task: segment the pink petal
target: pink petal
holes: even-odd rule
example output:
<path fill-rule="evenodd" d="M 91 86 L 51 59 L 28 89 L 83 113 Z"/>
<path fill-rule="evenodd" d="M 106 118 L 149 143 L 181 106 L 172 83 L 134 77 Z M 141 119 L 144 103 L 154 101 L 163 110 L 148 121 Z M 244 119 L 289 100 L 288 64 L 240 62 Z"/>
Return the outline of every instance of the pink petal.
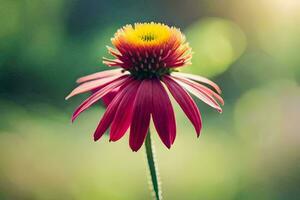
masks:
<path fill-rule="evenodd" d="M 184 73 L 177 72 L 173 72 L 175 73 L 172 73 L 172 75 L 182 77 L 188 78 L 193 80 L 207 84 L 211 86 L 220 94 L 221 94 L 221 90 L 217 84 L 210 80 L 204 77 L 196 75 Z"/>
<path fill-rule="evenodd" d="M 149 128 L 150 121 L 150 117 L 152 102 L 152 84 L 151 80 L 143 80 L 138 89 L 134 103 L 131 126 L 130 131 L 130 135 L 129 142 L 130 146 L 133 151 L 138 151 L 142 145 L 144 141 Z"/>
<path fill-rule="evenodd" d="M 104 78 L 95 80 L 93 81 L 86 82 L 75 88 L 65 99 L 68 99 L 74 96 L 88 91 L 92 91 L 92 90 L 100 88 L 108 84 L 109 84 L 118 78 L 121 77 L 127 76 L 128 75 L 124 75 L 120 74 L 122 75 L 117 75 Z"/>
<path fill-rule="evenodd" d="M 116 69 L 114 70 L 108 70 L 95 73 L 82 77 L 76 80 L 78 81 L 75 82 L 80 83 L 93 80 L 96 79 L 104 78 L 116 75 L 122 75 L 122 69 Z"/>
<path fill-rule="evenodd" d="M 207 87 L 203 85 L 188 79 L 187 80 L 191 82 L 192 82 L 197 85 L 198 88 L 202 90 L 202 91 L 208 95 L 213 97 L 218 100 L 221 105 L 224 105 L 224 101 L 222 97 L 218 94 Z"/>
<path fill-rule="evenodd" d="M 140 83 L 140 81 L 134 81 L 127 86 L 129 87 L 126 87 L 126 92 L 124 88 L 124 92 L 123 97 L 119 105 L 112 123 L 110 131 L 110 141 L 116 141 L 120 139 L 125 133 L 129 127 L 131 122 L 133 109 L 133 103 L 132 103 L 135 99 L 138 87 L 139 87 Z"/>
<path fill-rule="evenodd" d="M 163 143 L 169 148 L 170 148 L 174 141 L 176 136 L 176 125 L 173 108 L 167 93 L 164 87 L 161 82 L 157 79 L 153 79 L 152 82 L 153 87 L 152 102 L 152 116 L 155 127 Z"/>
<path fill-rule="evenodd" d="M 95 131 L 94 136 L 94 141 L 96 141 L 101 138 L 101 137 L 108 128 L 112 122 L 114 118 L 116 111 L 120 102 L 121 102 L 124 92 L 125 88 L 123 89 L 121 88 L 119 92 L 116 96 L 108 106 Z"/>
<path fill-rule="evenodd" d="M 163 81 L 166 85 L 173 96 L 174 98 L 180 106 L 193 125 L 195 129 L 198 136 L 200 135 L 201 127 L 202 127 L 201 116 L 199 111 L 194 101 L 188 93 L 175 81 L 169 76 L 165 76 L 164 78 L 163 76 Z"/>
<path fill-rule="evenodd" d="M 97 92 L 93 94 L 88 98 L 77 108 L 73 114 L 72 118 L 72 122 L 73 121 L 77 118 L 79 114 L 87 109 L 101 98 L 105 95 L 110 92 L 114 89 L 122 85 L 126 84 L 126 82 L 133 80 L 127 76 L 123 76 L 115 80 L 101 89 L 97 91 Z"/>
<path fill-rule="evenodd" d="M 173 77 L 175 81 L 187 90 L 207 104 L 212 107 L 216 109 L 220 112 L 222 112 L 222 110 L 220 106 L 213 97 L 204 92 L 199 87 L 198 89 L 197 85 L 190 81 L 186 81 L 189 79 L 185 79 L 180 77 L 175 76 L 177 77 Z"/>
<path fill-rule="evenodd" d="M 191 84 L 198 88 L 200 90 L 204 93 L 208 94 L 207 95 L 212 97 L 216 99 L 223 105 L 224 105 L 224 101 L 222 97 L 218 94 L 207 87 L 201 84 L 187 78 L 183 77 L 176 77 L 178 78 L 189 84 Z"/>

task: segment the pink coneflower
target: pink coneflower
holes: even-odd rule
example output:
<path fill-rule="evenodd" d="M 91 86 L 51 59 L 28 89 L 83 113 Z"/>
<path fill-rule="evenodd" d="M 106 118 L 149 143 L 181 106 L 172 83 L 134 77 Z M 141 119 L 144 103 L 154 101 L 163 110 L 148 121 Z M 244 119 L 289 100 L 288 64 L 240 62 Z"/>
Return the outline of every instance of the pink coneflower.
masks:
<path fill-rule="evenodd" d="M 110 141 L 118 141 L 126 132 L 130 127 L 129 145 L 133 151 L 138 151 L 142 145 L 148 132 L 151 116 L 157 132 L 164 145 L 168 148 L 173 144 L 176 136 L 176 125 L 174 111 L 167 91 L 167 89 L 177 102 L 193 125 L 199 137 L 202 125 L 200 113 L 194 101 L 189 94 L 190 93 L 218 111 L 223 112 L 219 104 L 224 104 L 223 100 L 220 96 L 221 90 L 216 84 L 205 78 L 200 76 L 182 73 L 178 72 L 178 68 L 191 64 L 192 53 L 188 43 L 185 40 L 185 36 L 181 33 L 179 29 L 158 23 L 137 23 L 133 25 L 128 25 L 118 30 L 112 40 L 113 48 L 108 46 L 108 51 L 115 58 L 111 59 L 105 58 L 103 63 L 111 67 L 116 67 L 116 69 L 99 72 L 78 79 L 76 82 L 81 84 L 68 95 L 67 99 L 78 94 L 92 91 L 91 96 L 84 101 L 75 111 L 72 117 L 73 122 L 78 116 L 78 115 L 90 107 L 99 100 L 102 99 L 107 106 L 106 110 L 99 123 L 94 134 L 94 140 L 96 141 L 101 138 L 105 131 L 110 127 Z M 211 85 L 212 89 L 206 87 Z"/>

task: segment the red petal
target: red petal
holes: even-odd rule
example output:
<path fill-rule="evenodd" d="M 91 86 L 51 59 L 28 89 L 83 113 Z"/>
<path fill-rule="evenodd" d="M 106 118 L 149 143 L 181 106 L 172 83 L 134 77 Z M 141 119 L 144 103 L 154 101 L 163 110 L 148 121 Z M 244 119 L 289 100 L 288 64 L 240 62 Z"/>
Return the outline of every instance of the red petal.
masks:
<path fill-rule="evenodd" d="M 113 90 L 101 98 L 106 107 L 110 104 L 116 95 L 119 91 L 119 88 L 117 88 Z"/>
<path fill-rule="evenodd" d="M 196 75 L 183 73 L 178 72 L 174 72 L 173 74 L 172 72 L 172 75 L 181 77 L 185 77 L 189 79 L 193 80 L 207 84 L 211 86 L 220 94 L 221 94 L 221 90 L 217 84 L 210 80 L 204 77 Z"/>
<path fill-rule="evenodd" d="M 115 80 L 121 77 L 127 76 L 125 75 L 116 75 L 114 76 L 108 77 L 101 79 L 96 80 L 87 82 L 80 85 L 73 90 L 65 99 L 68 99 L 74 96 L 88 91 L 92 91 L 93 89 L 100 88 L 108 84 L 109 84 Z"/>
<path fill-rule="evenodd" d="M 108 128 L 112 122 L 114 118 L 116 111 L 120 102 L 121 102 L 124 92 L 125 88 L 123 89 L 121 88 L 119 92 L 116 96 L 108 106 L 95 131 L 94 136 L 94 140 L 96 141 L 101 138 L 101 137 Z"/>
<path fill-rule="evenodd" d="M 123 97 L 119 105 L 112 123 L 110 131 L 110 141 L 116 141 L 120 139 L 125 133 L 129 127 L 131 122 L 133 109 L 133 103 L 132 103 L 135 99 L 138 87 L 139 87 L 140 83 L 140 81 L 135 81 L 126 87 L 126 92 L 124 88 L 124 92 Z"/>
<path fill-rule="evenodd" d="M 138 89 L 134 103 L 132 119 L 130 131 L 130 135 L 129 142 L 130 146 L 133 151 L 138 151 L 142 145 L 144 141 L 149 128 L 150 121 L 150 117 L 152 102 L 152 85 L 151 80 L 143 80 Z"/>
<path fill-rule="evenodd" d="M 75 82 L 80 83 L 93 80 L 96 79 L 104 78 L 120 74 L 122 75 L 122 69 L 116 69 L 114 70 L 108 70 L 95 73 L 82 77 L 76 80 L 78 81 Z"/>
<path fill-rule="evenodd" d="M 115 80 L 108 85 L 107 85 L 96 92 L 84 101 L 74 112 L 72 117 L 72 121 L 73 121 L 77 118 L 79 114 L 87 109 L 101 98 L 108 93 L 114 89 L 122 85 L 127 84 L 125 83 L 131 80 L 128 76 L 124 76 L 122 77 L 121 77 L 116 80 Z"/>
<path fill-rule="evenodd" d="M 169 148 L 170 148 L 174 141 L 176 136 L 176 125 L 173 108 L 167 93 L 164 87 L 161 82 L 157 79 L 153 79 L 152 82 L 153 87 L 152 102 L 152 116 L 155 127 L 163 143 Z"/>
<path fill-rule="evenodd" d="M 166 76 L 162 78 L 164 82 L 173 96 L 174 98 L 180 106 L 193 125 L 195 129 L 198 136 L 200 135 L 201 127 L 202 127 L 201 116 L 197 106 L 194 101 L 188 93 L 175 81 L 170 76 Z"/>
<path fill-rule="evenodd" d="M 193 82 L 187 79 L 186 79 L 177 76 L 172 78 L 177 81 L 176 82 L 180 84 L 182 86 L 187 90 L 196 96 L 196 97 L 200 99 L 207 104 L 212 107 L 216 109 L 220 112 L 222 112 L 222 110 L 220 106 L 216 100 L 210 95 L 209 95 L 201 89 L 202 88 L 197 87 L 198 83 Z"/>

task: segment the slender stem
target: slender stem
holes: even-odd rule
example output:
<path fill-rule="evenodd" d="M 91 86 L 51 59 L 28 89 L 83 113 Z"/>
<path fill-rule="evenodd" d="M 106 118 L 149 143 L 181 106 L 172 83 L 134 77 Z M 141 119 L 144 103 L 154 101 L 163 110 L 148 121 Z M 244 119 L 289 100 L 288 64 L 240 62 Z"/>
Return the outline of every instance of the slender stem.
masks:
<path fill-rule="evenodd" d="M 161 200 L 162 198 L 161 190 L 159 182 L 159 178 L 156 165 L 154 151 L 154 146 L 151 140 L 151 138 L 150 129 L 146 137 L 145 143 L 147 159 L 151 177 L 152 185 L 152 187 L 155 193 L 155 199 L 157 200 Z"/>

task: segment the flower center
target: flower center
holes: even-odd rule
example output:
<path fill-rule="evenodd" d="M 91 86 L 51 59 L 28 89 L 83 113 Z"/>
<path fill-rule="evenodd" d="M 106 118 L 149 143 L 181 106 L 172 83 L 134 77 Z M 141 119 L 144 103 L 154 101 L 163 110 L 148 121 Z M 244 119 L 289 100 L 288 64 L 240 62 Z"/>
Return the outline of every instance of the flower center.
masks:
<path fill-rule="evenodd" d="M 150 32 L 144 35 L 141 35 L 140 38 L 142 40 L 145 42 L 149 42 L 154 40 L 158 37 L 157 36 Z"/>
<path fill-rule="evenodd" d="M 124 27 L 116 33 L 117 37 L 121 38 L 122 42 L 137 46 L 152 46 L 159 45 L 164 43 L 169 39 L 172 34 L 172 29 L 169 27 L 165 25 L 158 23 L 136 23 L 134 26 L 128 25 Z"/>

